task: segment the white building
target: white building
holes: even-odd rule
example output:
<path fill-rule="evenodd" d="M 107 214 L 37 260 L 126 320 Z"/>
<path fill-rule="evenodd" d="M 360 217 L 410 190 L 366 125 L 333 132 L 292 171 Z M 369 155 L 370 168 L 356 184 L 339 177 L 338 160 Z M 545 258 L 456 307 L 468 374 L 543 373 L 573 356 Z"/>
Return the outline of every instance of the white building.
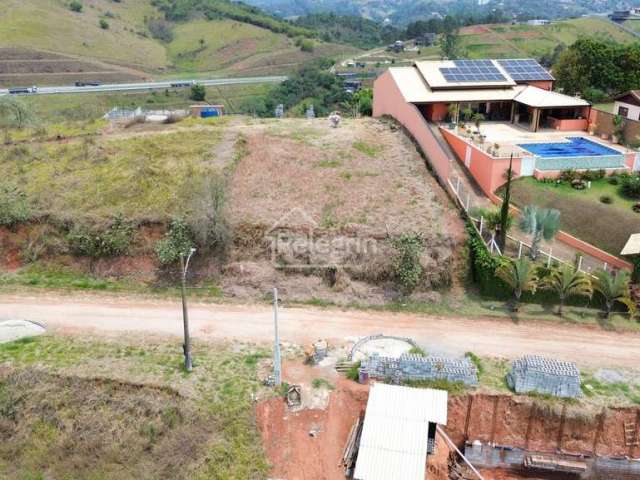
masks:
<path fill-rule="evenodd" d="M 640 120 L 640 90 L 631 90 L 616 97 L 614 107 L 613 113 L 624 117 L 631 120 Z"/>
<path fill-rule="evenodd" d="M 425 480 L 427 455 L 432 452 L 435 444 L 436 425 L 447 425 L 447 405 L 448 395 L 446 391 L 415 388 L 377 383 L 372 385 L 369 395 L 354 476 L 354 480 Z"/>

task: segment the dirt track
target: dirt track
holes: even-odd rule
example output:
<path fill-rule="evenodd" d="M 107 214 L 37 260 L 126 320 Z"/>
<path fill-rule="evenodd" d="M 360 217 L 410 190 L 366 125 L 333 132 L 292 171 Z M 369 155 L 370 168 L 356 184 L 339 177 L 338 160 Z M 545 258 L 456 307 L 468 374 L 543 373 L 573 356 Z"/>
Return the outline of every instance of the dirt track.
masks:
<path fill-rule="evenodd" d="M 507 319 L 448 317 L 310 308 L 282 308 L 280 314 L 280 328 L 282 341 L 305 343 L 321 338 L 344 340 L 348 337 L 382 333 L 412 337 L 431 352 L 458 354 L 470 351 L 483 355 L 511 358 L 527 353 L 546 355 L 577 362 L 586 366 L 605 366 L 636 367 L 640 344 L 640 335 L 628 332 L 619 333 L 572 325 L 557 325 L 546 322 L 524 321 L 516 324 Z M 47 294 L 33 296 L 0 294 L 0 318 L 20 318 L 42 322 L 51 330 L 72 333 L 91 332 L 101 334 L 132 332 L 161 335 L 182 335 L 181 306 L 177 301 L 145 300 L 95 296 L 85 298 Z M 205 339 L 233 339 L 257 342 L 268 342 L 272 339 L 273 324 L 271 309 L 264 305 L 212 305 L 191 303 L 190 312 L 193 337 Z"/>

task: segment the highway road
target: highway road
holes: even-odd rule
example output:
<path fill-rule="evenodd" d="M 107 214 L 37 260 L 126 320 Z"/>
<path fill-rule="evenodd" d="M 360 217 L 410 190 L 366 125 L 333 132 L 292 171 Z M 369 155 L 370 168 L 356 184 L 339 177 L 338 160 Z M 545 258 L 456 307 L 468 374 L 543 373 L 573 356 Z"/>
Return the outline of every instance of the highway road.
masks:
<path fill-rule="evenodd" d="M 107 92 L 151 90 L 172 88 L 172 85 L 179 84 L 182 86 L 187 87 L 194 83 L 209 86 L 232 85 L 266 83 L 280 83 L 288 78 L 285 76 L 263 76 L 257 77 L 206 79 L 171 80 L 151 82 L 112 84 L 103 84 L 96 86 L 48 86 L 38 87 L 37 91 L 32 93 L 16 94 L 19 95 L 41 95 L 58 94 Z M 9 89 L 0 89 L 0 95 L 5 95 L 9 94 Z M 32 87 L 31 85 L 25 87 Z"/>

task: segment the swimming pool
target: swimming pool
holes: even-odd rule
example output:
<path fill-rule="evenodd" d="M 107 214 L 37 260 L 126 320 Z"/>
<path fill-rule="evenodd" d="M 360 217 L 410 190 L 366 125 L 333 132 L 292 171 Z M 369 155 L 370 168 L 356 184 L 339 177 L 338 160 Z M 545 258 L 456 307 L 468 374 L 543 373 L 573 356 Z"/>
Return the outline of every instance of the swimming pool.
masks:
<path fill-rule="evenodd" d="M 593 156 L 616 155 L 621 155 L 620 152 L 608 147 L 582 137 L 568 137 L 569 142 L 545 143 L 539 143 L 519 144 L 518 146 L 540 157 L 582 157 Z"/>

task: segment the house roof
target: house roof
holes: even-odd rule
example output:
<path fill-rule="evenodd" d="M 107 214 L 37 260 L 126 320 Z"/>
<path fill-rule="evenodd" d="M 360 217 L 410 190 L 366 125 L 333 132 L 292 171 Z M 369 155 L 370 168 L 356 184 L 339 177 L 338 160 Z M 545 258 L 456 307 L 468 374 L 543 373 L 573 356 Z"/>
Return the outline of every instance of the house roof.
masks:
<path fill-rule="evenodd" d="M 630 236 L 622 251 L 621 250 L 621 255 L 636 255 L 640 254 L 640 233 L 636 233 L 631 235 Z"/>
<path fill-rule="evenodd" d="M 640 106 L 640 90 L 631 90 L 626 92 L 615 97 L 615 100 L 625 100 L 625 103 L 629 103 L 633 104 L 638 105 Z"/>
<path fill-rule="evenodd" d="M 424 480 L 425 476 L 429 423 L 447 424 L 447 392 L 439 390 L 414 388 L 376 383 L 371 388 L 367 405 L 354 476 L 356 480 Z"/>
<path fill-rule="evenodd" d="M 583 99 L 547 90 L 541 89 L 537 87 L 529 85 L 514 97 L 515 101 L 532 107 L 543 108 L 552 108 L 573 107 L 588 106 L 591 104 Z"/>
<path fill-rule="evenodd" d="M 429 87 L 421 75 L 419 69 L 412 67 L 397 67 L 388 69 L 406 101 L 412 103 L 465 102 L 506 101 L 514 100 L 529 106 L 540 108 L 578 107 L 590 105 L 586 100 L 546 90 L 530 85 L 513 85 L 506 88 L 492 88 L 442 89 L 434 90 Z"/>

